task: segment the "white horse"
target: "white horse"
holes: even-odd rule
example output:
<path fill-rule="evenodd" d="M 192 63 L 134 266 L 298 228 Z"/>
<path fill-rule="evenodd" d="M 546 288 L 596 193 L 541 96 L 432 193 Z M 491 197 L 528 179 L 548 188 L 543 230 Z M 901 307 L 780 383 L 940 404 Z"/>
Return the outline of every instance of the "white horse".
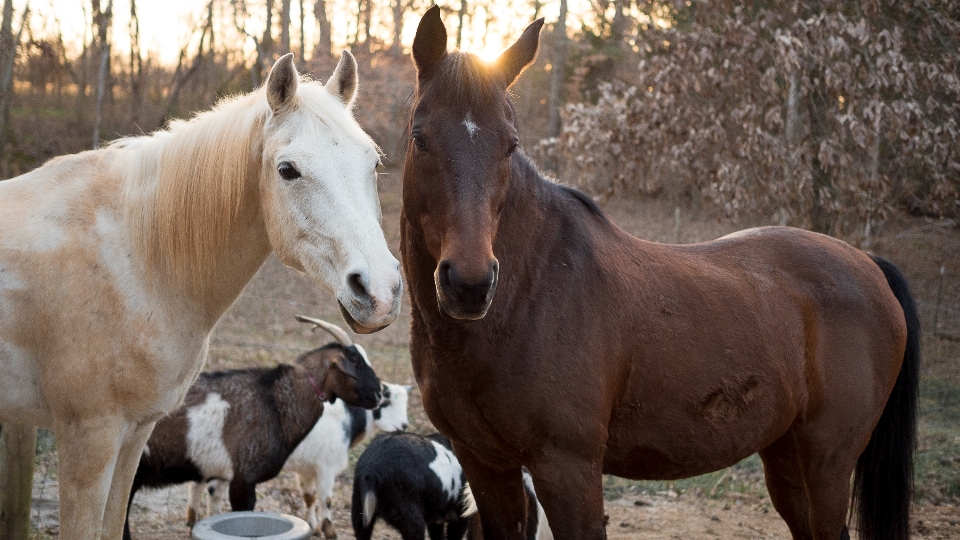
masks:
<path fill-rule="evenodd" d="M 378 148 L 353 119 L 350 109 L 357 89 L 357 61 L 346 51 L 327 85 L 300 79 L 289 54 L 274 64 L 264 89 L 220 103 L 215 109 L 151 135 L 120 140 L 103 149 L 57 158 L 21 177 L 0 182 L 0 422 L 45 426 L 55 431 L 59 453 L 60 539 L 120 539 L 128 495 L 141 452 L 156 420 L 177 407 L 204 363 L 210 331 L 273 250 L 286 265 L 305 272 L 336 293 L 344 319 L 356 332 L 372 332 L 393 322 L 399 310 L 401 281 L 397 260 L 390 254 L 381 229 L 375 170 L 379 160 Z"/>

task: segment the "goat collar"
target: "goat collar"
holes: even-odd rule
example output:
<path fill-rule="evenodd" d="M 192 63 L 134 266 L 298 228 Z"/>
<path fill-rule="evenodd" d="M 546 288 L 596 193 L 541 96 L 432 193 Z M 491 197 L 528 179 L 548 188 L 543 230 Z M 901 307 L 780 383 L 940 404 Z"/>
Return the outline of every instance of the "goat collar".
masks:
<path fill-rule="evenodd" d="M 311 374 L 307 371 L 305 374 L 307 379 L 313 388 L 318 397 L 323 403 L 327 398 L 325 394 L 321 389 Z"/>

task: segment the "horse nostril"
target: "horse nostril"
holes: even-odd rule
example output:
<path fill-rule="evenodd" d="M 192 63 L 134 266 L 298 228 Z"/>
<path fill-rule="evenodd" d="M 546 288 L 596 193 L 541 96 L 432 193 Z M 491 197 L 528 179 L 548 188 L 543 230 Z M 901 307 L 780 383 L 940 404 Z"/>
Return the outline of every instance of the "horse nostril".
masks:
<path fill-rule="evenodd" d="M 442 289 L 446 291 L 449 291 L 451 287 L 451 280 L 450 275 L 452 267 L 449 261 L 444 260 L 439 263 L 438 270 L 439 284 Z"/>
<path fill-rule="evenodd" d="M 408 425 L 407 423 L 402 423 L 401 426 L 401 430 L 404 431 L 407 429 Z"/>
<path fill-rule="evenodd" d="M 347 283 L 352 293 L 358 298 L 365 299 L 369 297 L 368 287 L 369 281 L 365 274 L 357 272 L 350 274 L 347 279 Z"/>
<path fill-rule="evenodd" d="M 491 264 L 491 283 L 496 282 L 499 270 L 499 264 L 498 260 L 494 259 Z"/>

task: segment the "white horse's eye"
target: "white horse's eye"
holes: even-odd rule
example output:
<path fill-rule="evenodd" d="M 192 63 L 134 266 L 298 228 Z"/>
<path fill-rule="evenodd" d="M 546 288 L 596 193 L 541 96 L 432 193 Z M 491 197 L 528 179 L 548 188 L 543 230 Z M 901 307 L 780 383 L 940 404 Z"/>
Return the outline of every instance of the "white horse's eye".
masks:
<path fill-rule="evenodd" d="M 285 161 L 279 164 L 277 168 L 278 172 L 283 179 L 288 180 L 294 180 L 301 177 L 301 174 L 292 163 Z"/>

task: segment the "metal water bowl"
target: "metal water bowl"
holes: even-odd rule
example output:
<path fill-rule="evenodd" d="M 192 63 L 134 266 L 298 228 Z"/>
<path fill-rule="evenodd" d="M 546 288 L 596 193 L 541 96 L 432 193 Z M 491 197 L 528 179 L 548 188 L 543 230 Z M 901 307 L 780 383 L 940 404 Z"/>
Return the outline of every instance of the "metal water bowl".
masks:
<path fill-rule="evenodd" d="M 192 530 L 192 539 L 197 540 L 229 540 L 248 539 L 271 540 L 307 540 L 312 535 L 309 526 L 304 520 L 291 515 L 262 512 L 243 511 L 216 515 L 202 520 L 195 524 Z"/>

